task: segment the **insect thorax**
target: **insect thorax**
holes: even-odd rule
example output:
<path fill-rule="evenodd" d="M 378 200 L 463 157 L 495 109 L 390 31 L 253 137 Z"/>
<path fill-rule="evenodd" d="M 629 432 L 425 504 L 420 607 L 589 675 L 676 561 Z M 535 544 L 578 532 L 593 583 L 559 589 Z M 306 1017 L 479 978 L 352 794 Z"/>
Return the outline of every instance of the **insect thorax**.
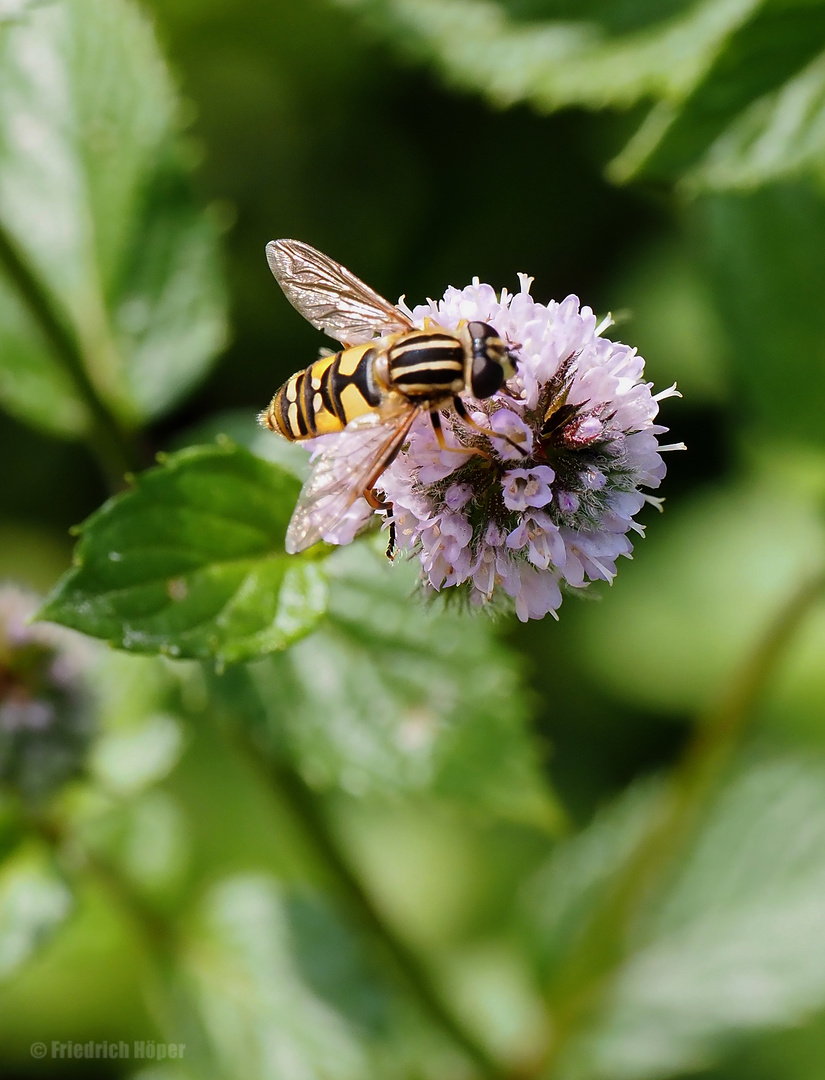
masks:
<path fill-rule="evenodd" d="M 457 338 L 445 333 L 425 331 L 414 331 L 402 336 L 389 347 L 387 356 L 389 382 L 392 387 L 407 398 L 424 400 L 448 398 L 461 392 L 465 386 L 465 350 Z"/>

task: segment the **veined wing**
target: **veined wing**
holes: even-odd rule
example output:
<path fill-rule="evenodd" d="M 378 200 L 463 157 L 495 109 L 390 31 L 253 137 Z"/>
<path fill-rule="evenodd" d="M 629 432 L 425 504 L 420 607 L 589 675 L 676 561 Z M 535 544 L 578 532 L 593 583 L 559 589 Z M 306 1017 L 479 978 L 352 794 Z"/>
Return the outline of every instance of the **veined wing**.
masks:
<path fill-rule="evenodd" d="M 269 242 L 266 249 L 269 267 L 290 303 L 314 326 L 345 345 L 358 344 L 370 340 L 376 333 L 405 331 L 413 328 L 411 322 L 401 310 L 379 295 L 347 269 L 319 251 L 300 241 L 283 239 Z"/>
<path fill-rule="evenodd" d="M 355 417 L 339 435 L 329 437 L 329 444 L 313 460 L 310 475 L 302 490 L 287 530 L 285 548 L 290 555 L 302 551 L 322 539 L 324 534 L 338 524 L 365 490 L 370 490 L 401 447 L 414 421 L 424 409 L 404 401 L 398 408 L 384 414 L 374 412 Z"/>

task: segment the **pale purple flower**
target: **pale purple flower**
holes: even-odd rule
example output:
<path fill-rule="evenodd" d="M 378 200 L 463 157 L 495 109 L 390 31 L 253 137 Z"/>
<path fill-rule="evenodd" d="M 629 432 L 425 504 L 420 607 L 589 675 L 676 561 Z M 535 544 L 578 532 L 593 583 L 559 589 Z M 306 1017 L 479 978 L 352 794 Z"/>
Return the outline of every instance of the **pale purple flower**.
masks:
<path fill-rule="evenodd" d="M 504 505 L 509 510 L 522 511 L 547 505 L 552 499 L 552 489 L 551 485 L 555 478 L 553 470 L 547 466 L 537 466 L 529 469 L 521 468 L 509 470 L 503 474 L 501 481 Z"/>
<path fill-rule="evenodd" d="M 470 319 L 490 323 L 511 346 L 518 372 L 499 393 L 482 401 L 464 398 L 473 421 L 490 431 L 489 438 L 467 427 L 451 409 L 441 414 L 448 451 L 440 450 L 427 414 L 417 419 L 402 450 L 377 484 L 393 506 L 398 548 L 419 557 L 425 588 L 438 591 L 460 586 L 477 607 L 504 596 L 522 621 L 557 612 L 564 588 L 582 589 L 595 580 L 613 581 L 618 556 L 631 557 L 630 531 L 645 531 L 634 519 L 646 501 L 661 509 L 661 501 L 641 490 L 657 488 L 666 473 L 661 451 L 684 447 L 660 445 L 659 436 L 668 430 L 655 422 L 661 399 L 678 395 L 674 386 L 654 395 L 650 384 L 643 381 L 644 362 L 634 349 L 602 336 L 612 321 L 601 322 L 573 296 L 544 305 L 530 297 L 531 279 L 519 274 L 520 289 L 515 295 L 475 281 L 465 289 L 448 288 L 441 300 L 405 310 L 419 327 L 428 319 L 449 330 Z M 349 520 L 327 539 L 346 543 L 370 511 L 361 499 Z"/>
<path fill-rule="evenodd" d="M 39 604 L 37 597 L 11 584 L 0 584 L 0 786 L 11 785 L 28 799 L 42 799 L 67 779 L 80 773 L 92 733 L 93 721 L 89 697 L 88 674 L 95 647 L 70 630 L 42 623 L 29 623 Z"/>
<path fill-rule="evenodd" d="M 417 421 L 406 447 L 379 482 L 392 506 L 400 548 L 418 554 L 426 587 L 436 590 L 462 585 L 474 605 L 484 605 L 499 595 L 509 597 L 521 621 L 555 612 L 562 600 L 562 588 L 581 588 L 596 580 L 613 581 L 619 555 L 631 556 L 630 530 L 644 531 L 633 519 L 645 502 L 660 503 L 640 490 L 659 487 L 665 471 L 659 437 L 666 429 L 655 423 L 659 400 L 676 394 L 674 386 L 656 396 L 643 380 L 644 361 L 634 349 L 603 337 L 610 320 L 598 325 L 594 314 L 572 295 L 560 303 L 539 304 L 530 295 L 531 279 L 520 274 L 520 291 L 513 296 L 477 282 L 462 290 L 449 288 L 440 301 L 413 308 L 410 315 L 418 326 L 427 318 L 450 330 L 471 318 L 491 323 L 511 345 L 517 361 L 517 374 L 501 392 L 483 401 L 467 401 L 470 414 L 477 424 L 492 430 L 489 439 L 467 429 L 453 412 L 445 413 L 444 426 L 451 446 L 482 449 L 486 456 L 440 452 L 427 416 Z"/>

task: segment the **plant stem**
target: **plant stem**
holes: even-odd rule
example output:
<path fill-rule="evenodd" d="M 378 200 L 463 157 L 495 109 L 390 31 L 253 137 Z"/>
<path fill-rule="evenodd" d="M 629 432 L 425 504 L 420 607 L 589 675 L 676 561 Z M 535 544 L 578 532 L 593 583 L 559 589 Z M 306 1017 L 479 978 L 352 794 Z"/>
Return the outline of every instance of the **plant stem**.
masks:
<path fill-rule="evenodd" d="M 695 734 L 663 791 L 657 808 L 650 812 L 656 820 L 591 917 L 577 945 L 554 977 L 547 996 L 555 1037 L 548 1054 L 535 1075 L 551 1075 L 570 1040 L 594 1016 L 628 952 L 628 934 L 652 901 L 667 887 L 745 731 L 759 697 L 775 671 L 793 635 L 825 589 L 825 573 L 804 582 L 783 607 L 749 658 L 718 700 L 699 719 Z"/>
<path fill-rule="evenodd" d="M 122 487 L 124 474 L 138 467 L 138 457 L 131 439 L 98 391 L 88 372 L 79 345 L 55 309 L 53 302 L 21 256 L 7 231 L 0 224 L 0 261 L 16 291 L 56 357 L 68 374 L 76 392 L 85 404 L 89 418 L 87 440 L 110 486 L 115 489 Z M 48 401 L 43 402 L 44 410 L 49 407 Z"/>
<path fill-rule="evenodd" d="M 425 1013 L 466 1055 L 475 1065 L 480 1075 L 493 1080 L 504 1080 L 509 1075 L 497 1062 L 472 1032 L 468 1031 L 415 951 L 399 937 L 362 884 L 345 854 L 316 793 L 290 765 L 263 752 L 238 725 L 233 732 L 237 743 L 278 796 L 286 802 L 297 819 L 310 846 L 338 895 L 353 917 L 373 940 L 380 944 L 385 955 Z"/>

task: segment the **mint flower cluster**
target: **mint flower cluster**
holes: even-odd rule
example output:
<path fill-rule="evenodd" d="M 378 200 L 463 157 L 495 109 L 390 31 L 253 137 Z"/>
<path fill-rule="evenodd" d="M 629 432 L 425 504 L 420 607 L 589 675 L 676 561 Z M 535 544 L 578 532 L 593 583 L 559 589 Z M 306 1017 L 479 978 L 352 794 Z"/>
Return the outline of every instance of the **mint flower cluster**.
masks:
<path fill-rule="evenodd" d="M 496 294 L 492 286 L 475 281 L 465 289 L 448 288 L 441 300 L 403 311 L 420 327 L 428 319 L 449 330 L 473 319 L 491 324 L 511 346 L 518 370 L 499 393 L 482 401 L 463 398 L 473 422 L 489 431 L 487 436 L 465 425 L 451 409 L 442 416 L 448 451 L 440 449 L 427 414 L 417 419 L 401 452 L 377 482 L 392 505 L 398 547 L 419 558 L 426 590 L 464 589 L 472 605 L 483 606 L 499 599 L 512 606 L 521 621 L 556 613 L 566 589 L 583 589 L 595 580 L 613 581 L 619 556 L 632 557 L 631 532 L 642 535 L 645 528 L 634 519 L 646 502 L 661 509 L 661 501 L 648 492 L 659 487 L 666 471 L 662 453 L 684 444 L 660 445 L 659 438 L 667 429 L 656 422 L 660 400 L 678 395 L 674 385 L 656 395 L 643 379 L 644 361 L 633 348 L 603 336 L 613 320 L 598 320 L 575 296 L 541 305 L 530 296 L 532 279 L 520 274 L 520 292 Z M 360 499 L 325 539 L 335 543 L 348 543 L 372 512 Z M 311 450 L 329 446 L 326 439 L 340 439 L 345 454 L 346 435 L 312 440 Z"/>

